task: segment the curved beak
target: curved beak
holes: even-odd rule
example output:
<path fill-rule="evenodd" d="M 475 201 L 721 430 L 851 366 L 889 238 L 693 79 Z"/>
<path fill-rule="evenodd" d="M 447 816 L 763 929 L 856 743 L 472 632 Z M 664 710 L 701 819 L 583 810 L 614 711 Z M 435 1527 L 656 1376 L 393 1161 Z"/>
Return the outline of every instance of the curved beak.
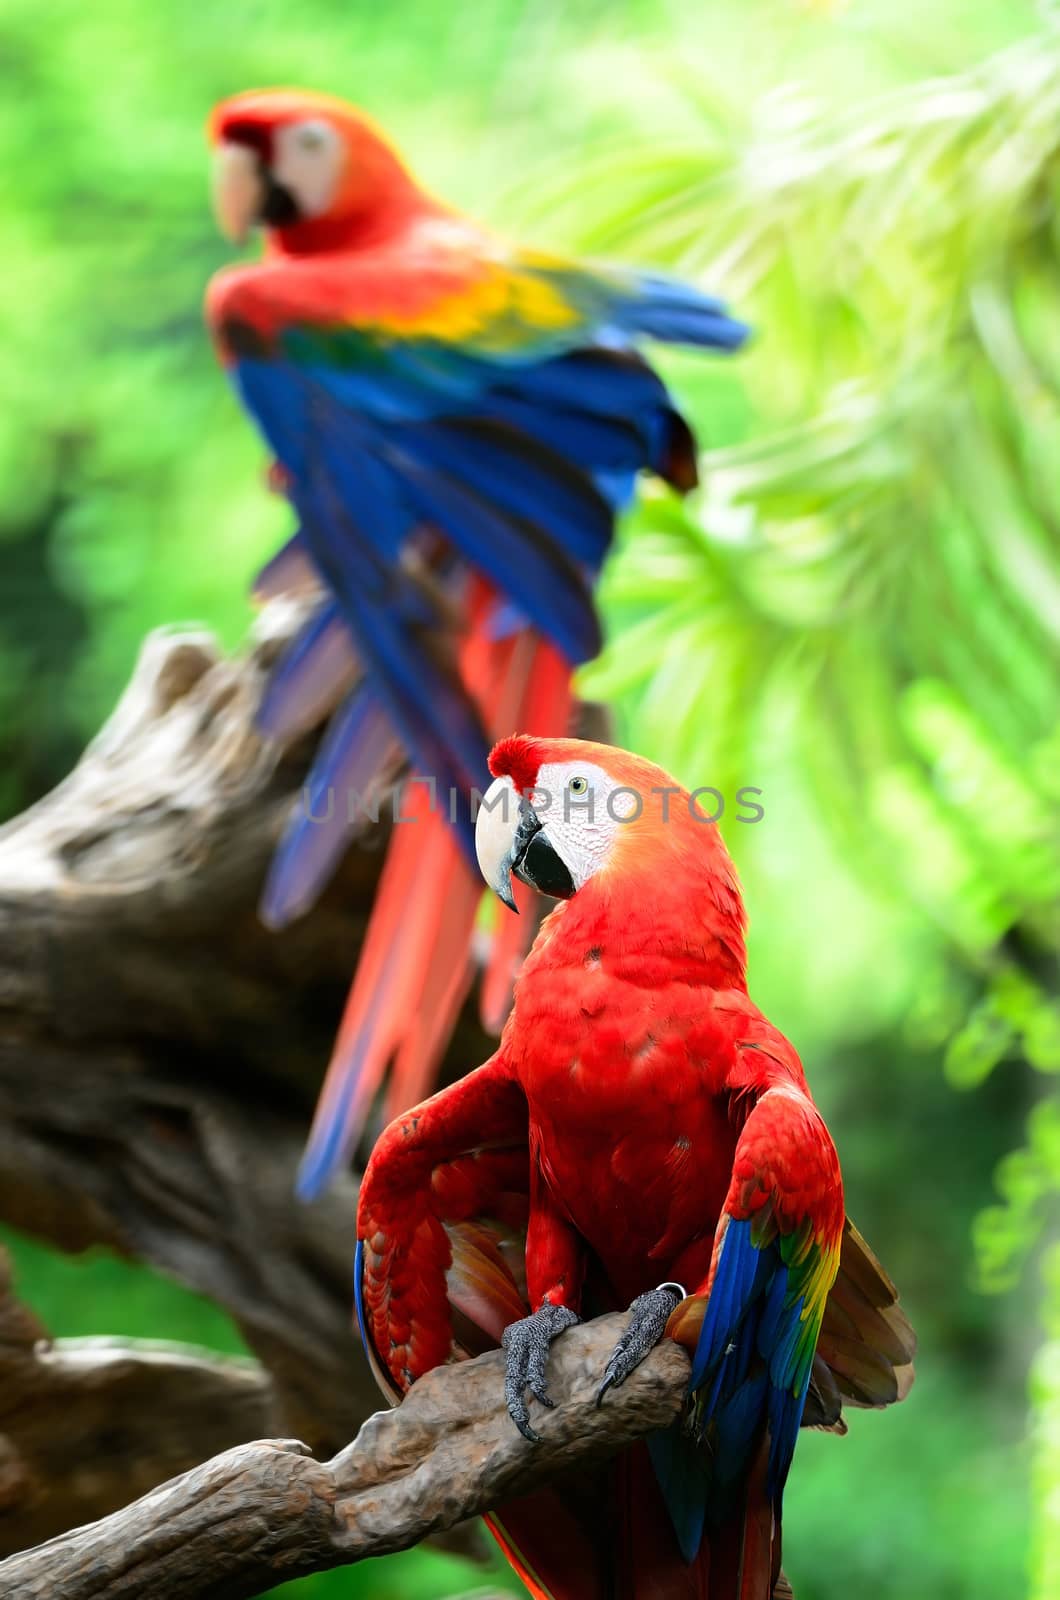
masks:
<path fill-rule="evenodd" d="M 223 140 L 217 148 L 214 158 L 212 193 L 215 216 L 221 231 L 232 243 L 243 244 L 252 228 L 261 218 L 267 196 L 267 185 L 258 155 L 250 147 Z"/>
<path fill-rule="evenodd" d="M 509 776 L 503 776 L 492 783 L 482 800 L 476 824 L 475 840 L 478 863 L 486 882 L 508 908 L 517 912 L 511 881 L 514 876 L 551 898 L 568 899 L 576 890 L 568 869 L 556 851 L 531 803 L 518 793 Z"/>

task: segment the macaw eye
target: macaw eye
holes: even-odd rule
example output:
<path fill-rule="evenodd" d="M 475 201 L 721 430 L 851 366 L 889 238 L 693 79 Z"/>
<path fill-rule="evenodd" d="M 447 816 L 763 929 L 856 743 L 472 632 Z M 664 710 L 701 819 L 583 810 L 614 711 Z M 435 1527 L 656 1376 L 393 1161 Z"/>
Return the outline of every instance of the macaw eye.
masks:
<path fill-rule="evenodd" d="M 588 792 L 589 784 L 587 779 L 583 776 L 576 776 L 569 779 L 568 788 L 569 793 L 575 796 L 582 796 Z"/>
<path fill-rule="evenodd" d="M 328 141 L 328 133 L 323 125 L 309 123 L 296 128 L 296 140 L 299 147 L 306 151 L 315 151 L 324 147 Z"/>

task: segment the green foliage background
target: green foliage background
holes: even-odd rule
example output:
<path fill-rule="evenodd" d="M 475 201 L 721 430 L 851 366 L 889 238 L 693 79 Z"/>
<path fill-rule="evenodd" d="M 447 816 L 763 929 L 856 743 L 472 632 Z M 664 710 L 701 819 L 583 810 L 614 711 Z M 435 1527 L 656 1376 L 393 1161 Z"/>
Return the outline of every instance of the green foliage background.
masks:
<path fill-rule="evenodd" d="M 604 587 L 610 643 L 584 686 L 617 704 L 627 739 L 693 783 L 762 789 L 763 821 L 722 820 L 748 889 L 755 996 L 798 1043 L 843 1155 L 851 1209 L 901 1283 L 922 1339 L 917 1388 L 895 1413 L 853 1417 L 849 1439 L 804 1438 L 787 1497 L 786 1563 L 802 1600 L 976 1600 L 1060 1594 L 1060 1253 L 1042 1242 L 1060 1187 L 1060 1022 L 1054 989 L 1060 877 L 1056 638 L 1060 630 L 1060 284 L 1057 255 L 1060 43 L 1046 8 L 1009 0 L 818 4 L 786 0 L 697 0 L 397 1 L 387 9 L 331 0 L 219 0 L 212 5 L 6 0 L 0 22 L 0 165 L 9 179 L 0 224 L 0 811 L 12 813 L 60 777 L 116 698 L 147 627 L 201 617 L 234 644 L 248 621 L 247 581 L 284 529 L 285 509 L 262 488 L 263 455 L 214 366 L 198 311 L 206 277 L 228 257 L 208 218 L 202 121 L 216 98 L 256 82 L 302 82 L 354 97 L 382 120 L 437 189 L 539 243 L 674 267 L 723 290 L 759 329 L 751 352 L 730 366 L 674 357 L 666 365 L 705 442 L 704 492 L 688 506 L 651 494 L 628 526 Z M 25 1239 L 13 1241 L 24 1291 L 56 1333 L 164 1334 L 233 1349 L 236 1335 L 216 1310 L 140 1269 L 110 1260 L 63 1261 Z M 402 1600 L 508 1585 L 506 1574 L 419 1552 L 288 1587 L 303 1600 L 359 1594 Z"/>

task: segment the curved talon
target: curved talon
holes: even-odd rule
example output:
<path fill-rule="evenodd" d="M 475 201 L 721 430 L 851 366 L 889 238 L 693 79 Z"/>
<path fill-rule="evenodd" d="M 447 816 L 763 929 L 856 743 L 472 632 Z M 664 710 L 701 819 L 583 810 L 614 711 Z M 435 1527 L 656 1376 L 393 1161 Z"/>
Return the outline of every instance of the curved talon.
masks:
<path fill-rule="evenodd" d="M 620 1385 L 623 1380 L 615 1373 L 605 1372 L 605 1378 L 597 1393 L 595 1404 L 597 1409 L 601 1407 L 605 1396 L 608 1390 L 617 1384 Z"/>
<path fill-rule="evenodd" d="M 676 1304 L 685 1297 L 683 1287 L 673 1282 L 668 1282 L 637 1297 L 630 1306 L 630 1319 L 609 1360 L 596 1399 L 596 1407 L 600 1406 L 608 1389 L 620 1386 L 662 1337 L 668 1320 Z"/>
<path fill-rule="evenodd" d="M 502 1337 L 502 1347 L 506 1355 L 505 1400 L 509 1416 L 524 1438 L 533 1443 L 540 1442 L 540 1437 L 530 1424 L 526 1394 L 527 1388 L 539 1403 L 551 1409 L 554 1404 L 546 1389 L 546 1369 L 550 1343 L 563 1331 L 580 1320 L 576 1313 L 564 1306 L 545 1302 L 538 1311 L 506 1328 Z"/>
<path fill-rule="evenodd" d="M 540 1436 L 529 1423 L 529 1415 L 525 1400 L 519 1399 L 514 1410 L 509 1402 L 509 1414 L 522 1435 L 528 1442 L 535 1443 L 541 1442 Z"/>

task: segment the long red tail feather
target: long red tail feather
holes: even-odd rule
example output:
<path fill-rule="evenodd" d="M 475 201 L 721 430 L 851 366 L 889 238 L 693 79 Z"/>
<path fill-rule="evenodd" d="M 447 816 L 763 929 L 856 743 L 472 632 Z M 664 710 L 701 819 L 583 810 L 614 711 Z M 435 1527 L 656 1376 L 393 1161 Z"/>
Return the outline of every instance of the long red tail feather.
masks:
<path fill-rule="evenodd" d="M 392 1064 L 384 1110 L 388 1120 L 433 1091 L 439 1064 L 473 976 L 473 944 L 482 883 L 466 862 L 442 805 L 423 782 L 408 783 L 353 982 L 323 1086 L 301 1170 L 300 1192 L 313 1196 L 351 1152 L 385 1076 Z M 560 653 L 527 629 L 497 639 L 492 630 L 494 598 L 485 584 L 476 584 L 469 598 L 469 628 L 460 653 L 460 673 L 475 697 L 488 733 L 496 738 L 515 729 L 540 734 L 566 732 L 570 711 L 570 669 Z M 521 917 L 506 915 L 496 925 L 483 984 L 482 1017 L 489 1031 L 499 1032 L 510 1005 L 512 983 L 536 927 L 530 892 L 520 894 Z"/>

